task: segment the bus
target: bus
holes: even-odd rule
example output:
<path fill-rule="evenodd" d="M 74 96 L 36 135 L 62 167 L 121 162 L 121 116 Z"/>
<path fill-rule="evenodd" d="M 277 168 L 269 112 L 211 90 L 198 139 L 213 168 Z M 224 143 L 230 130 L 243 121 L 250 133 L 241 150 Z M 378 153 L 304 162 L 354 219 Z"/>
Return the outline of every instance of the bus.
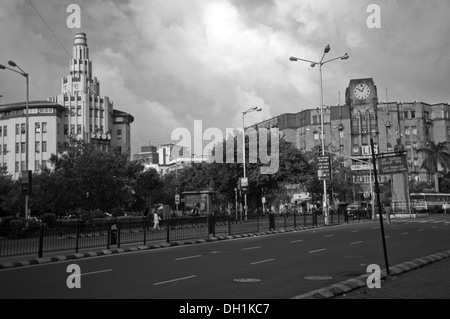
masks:
<path fill-rule="evenodd" d="M 446 193 L 410 193 L 410 200 L 412 208 L 416 211 L 426 210 L 427 211 L 435 211 L 433 212 L 441 211 L 444 203 L 450 203 L 450 194 Z"/>

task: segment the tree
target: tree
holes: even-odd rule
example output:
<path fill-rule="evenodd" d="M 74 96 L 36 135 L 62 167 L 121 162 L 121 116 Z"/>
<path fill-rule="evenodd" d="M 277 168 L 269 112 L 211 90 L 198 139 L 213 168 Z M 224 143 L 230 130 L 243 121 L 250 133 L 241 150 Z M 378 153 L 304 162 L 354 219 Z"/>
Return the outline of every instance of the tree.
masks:
<path fill-rule="evenodd" d="M 125 154 L 121 153 L 117 148 L 109 152 L 105 152 L 93 145 L 81 140 L 70 137 L 69 143 L 62 148 L 58 154 L 52 154 L 50 161 L 54 168 L 54 173 L 57 179 L 58 191 L 54 194 L 54 209 L 59 212 L 72 211 L 78 209 L 111 211 L 115 208 L 129 209 L 135 200 L 135 182 L 139 173 L 143 171 L 144 166 L 139 162 L 130 162 Z"/>
<path fill-rule="evenodd" d="M 435 191 L 439 193 L 439 182 L 438 175 L 440 171 L 447 172 L 450 166 L 450 154 L 447 147 L 448 142 L 441 142 L 437 144 L 431 141 L 427 141 L 427 148 L 418 148 L 417 152 L 426 154 L 426 157 L 421 165 L 421 169 L 426 169 L 429 173 L 434 175 L 435 187 Z"/>

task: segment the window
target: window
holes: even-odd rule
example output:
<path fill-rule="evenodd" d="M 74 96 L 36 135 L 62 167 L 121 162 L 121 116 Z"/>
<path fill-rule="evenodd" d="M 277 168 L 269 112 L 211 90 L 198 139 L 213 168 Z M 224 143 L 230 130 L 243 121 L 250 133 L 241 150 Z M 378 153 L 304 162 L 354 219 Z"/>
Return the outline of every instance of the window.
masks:
<path fill-rule="evenodd" d="M 319 132 L 318 131 L 315 131 L 313 132 L 314 140 L 319 140 Z"/>
<path fill-rule="evenodd" d="M 40 152 L 40 143 L 41 142 L 37 141 L 35 143 L 35 152 Z"/>
<path fill-rule="evenodd" d="M 411 112 L 411 118 L 415 118 L 415 112 L 413 109 Z"/>
<path fill-rule="evenodd" d="M 405 135 L 410 135 L 410 127 L 406 126 L 405 129 Z"/>
<path fill-rule="evenodd" d="M 99 111 L 97 108 L 95 111 L 95 117 L 98 117 L 98 113 Z"/>
<path fill-rule="evenodd" d="M 35 170 L 38 171 L 40 170 L 40 162 L 41 161 L 37 160 L 35 162 Z"/>
<path fill-rule="evenodd" d="M 82 132 L 82 128 L 80 124 L 78 124 L 77 127 L 77 134 L 81 134 Z"/>
<path fill-rule="evenodd" d="M 104 118 L 104 111 L 102 110 L 100 110 L 100 118 Z"/>
<path fill-rule="evenodd" d="M 38 122 L 36 123 L 35 124 L 35 133 L 40 133 L 40 123 Z"/>
<path fill-rule="evenodd" d="M 16 153 L 17 155 L 20 151 L 20 147 L 19 143 L 14 144 L 16 145 L 15 150 L 16 148 Z"/>
<path fill-rule="evenodd" d="M 42 124 L 42 131 L 43 133 L 47 133 L 47 124 L 48 123 L 44 122 Z"/>
<path fill-rule="evenodd" d="M 15 172 L 19 172 L 20 166 L 19 168 L 19 163 L 17 160 L 15 163 Z"/>
<path fill-rule="evenodd" d="M 42 152 L 47 152 L 47 142 L 46 141 L 42 141 Z"/>
<path fill-rule="evenodd" d="M 16 124 L 16 135 L 19 135 L 20 133 L 20 125 L 18 124 Z"/>
<path fill-rule="evenodd" d="M 121 139 L 122 138 L 122 134 L 121 129 L 118 129 L 117 132 L 117 139 Z"/>
<path fill-rule="evenodd" d="M 342 130 L 340 130 L 339 133 L 340 138 L 344 138 L 344 131 Z"/>
<path fill-rule="evenodd" d="M 26 151 L 26 144 L 27 143 L 23 142 L 21 144 L 21 153 L 25 153 Z"/>
<path fill-rule="evenodd" d="M 2 127 L 0 125 L 0 138 L 2 135 Z"/>
<path fill-rule="evenodd" d="M 70 133 L 71 135 L 75 134 L 75 124 L 71 124 L 70 129 Z"/>
<path fill-rule="evenodd" d="M 66 123 L 64 126 L 64 135 L 68 135 L 68 126 Z"/>
<path fill-rule="evenodd" d="M 25 123 L 22 123 L 21 126 L 21 133 L 24 134 L 26 133 L 25 128 Z"/>
<path fill-rule="evenodd" d="M 412 135 L 417 135 L 417 127 L 416 126 L 412 126 L 411 129 Z"/>
<path fill-rule="evenodd" d="M 43 170 L 47 168 L 47 160 L 42 160 L 41 169 Z"/>
<path fill-rule="evenodd" d="M 3 144 L 3 153 L 7 153 L 8 152 L 7 149 L 7 144 Z"/>
<path fill-rule="evenodd" d="M 408 111 L 404 111 L 404 119 L 408 119 L 408 116 L 409 112 Z"/>
<path fill-rule="evenodd" d="M 3 129 L 3 136 L 5 136 L 6 138 L 7 134 L 7 126 L 4 126 Z"/>
<path fill-rule="evenodd" d="M 26 162 L 25 161 L 21 161 L 21 171 L 25 171 L 26 169 Z"/>
<path fill-rule="evenodd" d="M 57 133 L 59 136 L 60 132 L 60 125 L 61 124 L 57 123 Z"/>
<path fill-rule="evenodd" d="M 83 115 L 81 113 L 81 107 L 78 107 L 77 110 L 77 115 L 79 116 Z"/>
<path fill-rule="evenodd" d="M 104 131 L 104 127 L 102 126 L 100 126 L 100 132 L 103 133 Z"/>

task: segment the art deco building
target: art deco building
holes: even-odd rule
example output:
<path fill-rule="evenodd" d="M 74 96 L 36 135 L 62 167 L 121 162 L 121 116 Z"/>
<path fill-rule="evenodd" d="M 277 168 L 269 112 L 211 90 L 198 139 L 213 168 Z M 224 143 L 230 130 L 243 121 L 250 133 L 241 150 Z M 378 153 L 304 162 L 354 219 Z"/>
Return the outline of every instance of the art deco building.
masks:
<path fill-rule="evenodd" d="M 73 49 L 73 56 L 70 62 L 69 76 L 63 77 L 61 93 L 44 101 L 29 101 L 29 165 L 28 169 L 36 172 L 47 166 L 51 153 L 57 153 L 58 147 L 67 142 L 70 135 L 76 136 L 94 144 L 103 150 L 110 151 L 114 147 L 119 147 L 121 152 L 131 157 L 130 125 L 134 120 L 133 115 L 114 109 L 113 104 L 109 97 L 100 95 L 100 82 L 93 75 L 92 61 L 89 57 L 89 50 L 85 33 L 76 33 Z M 0 105 L 0 166 L 6 167 L 8 173 L 18 179 L 21 171 L 25 170 L 26 136 L 26 102 Z"/>

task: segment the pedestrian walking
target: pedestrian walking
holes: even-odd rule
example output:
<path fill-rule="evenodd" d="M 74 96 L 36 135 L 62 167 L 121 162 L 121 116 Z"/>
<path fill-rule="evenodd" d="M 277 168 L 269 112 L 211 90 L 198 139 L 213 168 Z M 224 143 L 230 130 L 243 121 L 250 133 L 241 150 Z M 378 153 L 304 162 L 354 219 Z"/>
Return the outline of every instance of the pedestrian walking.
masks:
<path fill-rule="evenodd" d="M 450 204 L 446 202 L 445 201 L 442 207 L 445 215 L 446 213 L 447 215 L 447 209 L 450 208 Z"/>
<path fill-rule="evenodd" d="M 392 225 L 391 224 L 390 216 L 392 212 L 392 209 L 389 204 L 386 204 L 385 208 L 385 212 L 388 225 Z"/>
<path fill-rule="evenodd" d="M 153 219 L 154 225 L 153 230 L 157 230 L 159 231 L 160 229 L 159 222 L 161 219 L 161 218 L 155 211 L 153 214 Z"/>

